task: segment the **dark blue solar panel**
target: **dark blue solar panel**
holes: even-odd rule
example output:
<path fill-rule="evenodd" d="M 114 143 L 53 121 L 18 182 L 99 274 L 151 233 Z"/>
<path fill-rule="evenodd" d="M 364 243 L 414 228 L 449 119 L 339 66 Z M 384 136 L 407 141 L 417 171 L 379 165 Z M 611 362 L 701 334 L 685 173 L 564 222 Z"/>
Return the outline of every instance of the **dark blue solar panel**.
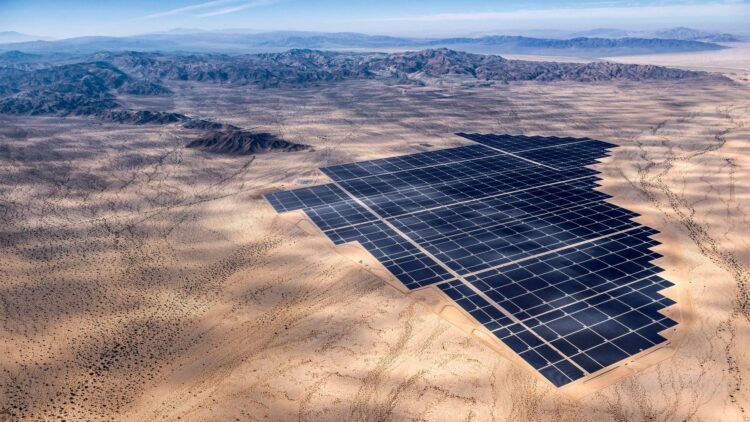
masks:
<path fill-rule="evenodd" d="M 434 284 L 555 386 L 563 385 L 666 341 L 661 333 L 677 323 L 661 312 L 675 302 L 660 293 L 673 284 L 657 275 L 661 270 L 650 262 L 661 255 L 649 249 L 658 243 L 649 237 L 657 232 L 631 221 L 637 214 L 605 202 L 609 196 L 597 191 L 597 172 L 583 167 L 605 156 L 613 145 L 585 138 L 460 134 L 483 144 L 330 167 L 321 170 L 341 186 L 332 184 L 267 195 L 269 202 L 280 212 L 303 209 L 335 244 L 358 241 L 410 290 Z M 456 279 L 446 267 L 461 275 Z"/>
<path fill-rule="evenodd" d="M 647 302 L 635 297 L 640 294 L 635 282 L 623 287 L 605 292 L 576 303 L 574 305 L 586 305 L 582 308 L 570 306 L 561 308 L 563 315 L 549 313 L 555 318 L 541 322 L 534 330 L 553 343 L 569 344 L 571 354 L 565 354 L 575 361 L 586 362 L 585 369 L 592 372 L 666 341 L 659 333 L 673 325 L 674 321 L 659 312 L 664 306 L 652 301 Z M 651 276 L 643 281 L 651 285 L 657 285 L 665 281 L 658 276 Z"/>
<path fill-rule="evenodd" d="M 327 205 L 335 202 L 349 200 L 349 196 L 334 184 L 327 184 L 310 187 L 272 193 L 265 196 L 277 212 L 281 213 L 323 205 Z"/>
<path fill-rule="evenodd" d="M 547 344 L 538 336 L 520 324 L 516 323 L 502 313 L 499 309 L 477 294 L 462 282 L 456 280 L 440 285 L 441 290 L 509 347 L 556 386 L 561 386 L 585 375 L 582 371 L 563 356 L 559 351 Z"/>
<path fill-rule="evenodd" d="M 651 263 L 658 255 L 649 249 L 657 243 L 648 237 L 655 232 L 643 227 L 634 230 L 523 261 L 467 277 L 470 282 L 518 318 L 523 320 L 550 312 L 606 292 L 615 292 L 624 286 L 658 273 L 662 270 Z M 641 301 L 644 305 L 653 302 L 654 298 L 638 293 L 631 296 L 632 301 Z M 600 315 L 581 316 L 586 322 L 593 323 Z M 641 287 L 651 289 L 651 285 Z M 658 285 L 657 291 L 664 289 Z"/>
<path fill-rule="evenodd" d="M 521 173 L 511 172 L 498 172 L 467 179 L 463 179 L 449 183 L 441 183 L 405 189 L 387 194 L 361 197 L 362 201 L 380 215 L 386 218 L 394 217 L 409 213 L 417 212 L 425 209 L 444 206 L 459 202 L 484 198 L 572 179 L 587 177 L 594 175 L 595 171 L 588 169 L 572 169 L 560 172 L 542 167 L 530 167 Z"/>
<path fill-rule="evenodd" d="M 424 185 L 452 184 L 459 180 L 476 180 L 477 178 L 506 173 L 523 171 L 533 165 L 529 163 L 507 155 L 499 155 L 479 159 L 450 163 L 424 168 L 420 168 L 341 181 L 341 186 L 359 198 L 376 195 L 385 195 L 408 189 L 418 189 Z"/>
<path fill-rule="evenodd" d="M 471 145 L 469 146 L 459 147 L 387 158 L 332 166 L 321 168 L 321 171 L 335 181 L 340 181 L 357 178 L 404 171 L 411 169 L 428 167 L 447 163 L 451 163 L 498 155 L 499 152 L 481 145 Z"/>
<path fill-rule="evenodd" d="M 652 229 L 640 228 L 631 231 L 505 267 L 468 277 L 472 284 L 501 307 L 523 322 L 537 338 L 547 342 L 566 359 L 569 381 L 585 376 L 580 368 L 591 373 L 666 341 L 659 333 L 676 323 L 659 312 L 667 305 L 659 303 L 664 297 L 656 293 L 672 284 L 654 274 L 661 271 L 649 262 L 660 255 L 649 250 L 656 242 L 648 237 L 656 233 Z M 531 365 L 558 386 L 570 382 L 558 375 L 564 372 L 559 363 L 551 366 L 526 342 L 522 341 L 504 325 L 498 329 L 491 330 Z M 629 273 L 610 271 L 618 268 L 628 268 Z M 451 285 L 456 286 L 461 281 L 453 281 Z"/>
<path fill-rule="evenodd" d="M 399 235 L 384 223 L 378 221 L 354 226 L 345 227 L 325 232 L 335 244 L 340 244 L 357 241 L 375 257 L 409 289 L 421 287 L 432 284 L 452 278 L 450 274 L 411 243 Z"/>
<path fill-rule="evenodd" d="M 533 215 L 545 214 L 606 199 L 609 195 L 595 190 L 597 178 L 591 177 L 575 181 L 536 188 L 512 194 L 485 198 L 413 213 L 391 219 L 393 224 L 417 242 L 427 242 L 465 232 L 496 225 L 504 220 L 528 218 Z"/>
<path fill-rule="evenodd" d="M 265 196 L 279 213 L 302 209 L 322 231 L 377 220 L 375 216 L 360 205 L 334 184 L 329 184 L 274 193 Z"/>
<path fill-rule="evenodd" d="M 306 213 L 321 230 L 328 230 L 368 222 L 375 221 L 376 217 L 360 205 L 353 200 L 350 199 L 305 209 Z"/>
<path fill-rule="evenodd" d="M 501 220 L 498 224 L 430 241 L 423 242 L 422 246 L 452 269 L 460 274 L 467 274 L 563 247 L 639 226 L 630 219 L 637 214 L 611 204 L 602 202 L 563 210 L 555 213 L 535 215 L 522 219 Z"/>
<path fill-rule="evenodd" d="M 514 322 L 499 310 L 477 294 L 469 287 L 460 281 L 456 280 L 439 285 L 441 290 L 460 305 L 465 310 L 486 327 L 500 337 L 504 337 L 512 333 L 508 329 Z"/>
<path fill-rule="evenodd" d="M 660 312 L 672 302 L 661 303 L 663 296 L 657 293 L 672 284 L 656 275 L 660 270 L 649 262 L 660 256 L 649 249 L 657 243 L 649 238 L 656 232 L 643 227 L 609 237 L 468 277 L 467 280 L 505 310 L 530 327 L 535 334 L 547 341 L 588 372 L 593 372 L 665 341 L 660 332 L 674 325 L 673 321 Z"/>
<path fill-rule="evenodd" d="M 559 146 L 530 150 L 517 153 L 520 157 L 560 169 L 586 166 L 596 163 L 602 158 L 608 155 L 608 150 L 612 145 L 599 141 L 591 140 Z"/>
<path fill-rule="evenodd" d="M 572 144 L 584 141 L 591 141 L 590 138 L 553 137 L 532 136 L 516 135 L 472 134 L 458 133 L 458 135 L 479 143 L 513 153 L 530 150 Z M 616 145 L 603 142 L 597 141 L 609 148 L 615 147 Z"/>

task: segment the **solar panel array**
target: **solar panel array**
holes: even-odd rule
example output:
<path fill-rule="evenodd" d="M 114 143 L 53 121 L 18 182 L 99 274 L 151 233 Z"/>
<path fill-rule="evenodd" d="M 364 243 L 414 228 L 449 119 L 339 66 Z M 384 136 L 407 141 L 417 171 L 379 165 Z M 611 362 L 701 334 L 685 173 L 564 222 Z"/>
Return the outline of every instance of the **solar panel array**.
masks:
<path fill-rule="evenodd" d="M 435 286 L 554 385 L 562 386 L 667 341 L 659 334 L 677 323 L 660 312 L 675 302 L 659 293 L 672 284 L 658 275 L 662 271 L 651 262 L 660 256 L 652 251 L 654 230 L 634 222 L 635 213 L 606 202 L 609 196 L 597 190 L 597 172 L 586 167 L 607 155 L 613 144 L 586 138 L 458 134 L 477 143 L 442 150 L 321 168 L 333 183 L 266 195 L 278 213 L 302 209 L 335 244 L 358 242 L 410 290 Z"/>

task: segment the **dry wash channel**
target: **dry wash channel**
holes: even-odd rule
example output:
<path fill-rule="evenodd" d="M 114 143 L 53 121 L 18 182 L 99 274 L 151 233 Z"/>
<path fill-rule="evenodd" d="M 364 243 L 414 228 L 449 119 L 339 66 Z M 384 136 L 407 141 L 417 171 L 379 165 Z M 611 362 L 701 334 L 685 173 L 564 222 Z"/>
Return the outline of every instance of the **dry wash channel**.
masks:
<path fill-rule="evenodd" d="M 586 393 L 618 378 L 601 376 L 645 357 L 668 343 L 666 331 L 673 331 L 677 322 L 662 312 L 676 303 L 661 292 L 674 284 L 657 275 L 662 271 L 651 262 L 661 256 L 650 249 L 658 243 L 650 237 L 657 232 L 632 220 L 637 214 L 607 202 L 607 194 L 597 191 L 598 173 L 585 166 L 598 162 L 614 145 L 594 139 L 466 134 L 458 134 L 476 143 L 469 146 L 322 168 L 332 183 L 266 195 L 277 212 L 304 211 L 335 245 L 358 242 L 400 282 L 393 284 L 406 294 L 429 299 L 440 314 L 512 359 L 532 368 L 545 379 L 575 396 Z"/>

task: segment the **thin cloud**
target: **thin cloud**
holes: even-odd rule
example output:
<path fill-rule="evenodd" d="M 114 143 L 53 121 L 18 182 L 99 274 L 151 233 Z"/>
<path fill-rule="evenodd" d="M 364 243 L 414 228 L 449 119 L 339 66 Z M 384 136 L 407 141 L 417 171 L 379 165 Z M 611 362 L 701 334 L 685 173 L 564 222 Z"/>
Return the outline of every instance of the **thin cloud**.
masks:
<path fill-rule="evenodd" d="M 277 2 L 274 0 L 258 0 L 246 3 L 236 6 L 224 8 L 201 14 L 196 15 L 202 18 L 222 15 L 234 13 L 247 9 L 266 5 L 271 4 Z"/>
<path fill-rule="evenodd" d="M 560 9 L 531 9 L 502 12 L 449 13 L 426 15 L 362 19 L 362 21 L 379 22 L 434 22 L 457 21 L 494 21 L 528 19 L 579 19 L 624 18 L 638 18 L 660 16 L 682 17 L 735 16 L 750 16 L 750 5 L 732 3 L 726 4 L 689 5 L 613 7 L 572 8 Z"/>
<path fill-rule="evenodd" d="M 206 2 L 183 7 L 173 9 L 148 15 L 143 17 L 145 19 L 152 19 L 169 16 L 181 14 L 193 11 L 219 6 L 226 4 L 232 3 L 236 3 L 238 0 L 214 0 Z"/>

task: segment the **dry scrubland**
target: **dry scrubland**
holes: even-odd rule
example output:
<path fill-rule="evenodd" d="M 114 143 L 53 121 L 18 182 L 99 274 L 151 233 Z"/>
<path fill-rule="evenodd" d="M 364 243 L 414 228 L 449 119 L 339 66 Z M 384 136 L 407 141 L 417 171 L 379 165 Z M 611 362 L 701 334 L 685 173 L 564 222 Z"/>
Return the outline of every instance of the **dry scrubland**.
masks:
<path fill-rule="evenodd" d="M 526 83 L 474 88 L 393 86 L 371 81 L 287 90 L 173 84 L 177 96 L 151 105 L 277 134 L 289 140 L 312 144 L 317 151 L 244 157 L 215 156 L 183 148 L 192 133 L 175 127 L 117 125 L 79 118 L 0 117 L 0 419 L 119 420 L 510 420 L 515 421 L 750 420 L 750 238 L 748 213 L 750 209 L 750 88 L 725 85 L 690 86 L 686 83 Z M 622 145 L 600 168 L 605 174 L 604 190 L 615 195 L 614 201 L 643 214 L 641 221 L 659 229 L 666 276 L 681 286 L 683 318 L 673 357 L 578 401 L 571 400 L 435 315 L 329 245 L 325 237 L 301 231 L 294 216 L 278 216 L 260 196 L 266 192 L 325 181 L 316 168 L 329 164 L 429 150 L 460 144 L 456 131 L 595 137 Z"/>

